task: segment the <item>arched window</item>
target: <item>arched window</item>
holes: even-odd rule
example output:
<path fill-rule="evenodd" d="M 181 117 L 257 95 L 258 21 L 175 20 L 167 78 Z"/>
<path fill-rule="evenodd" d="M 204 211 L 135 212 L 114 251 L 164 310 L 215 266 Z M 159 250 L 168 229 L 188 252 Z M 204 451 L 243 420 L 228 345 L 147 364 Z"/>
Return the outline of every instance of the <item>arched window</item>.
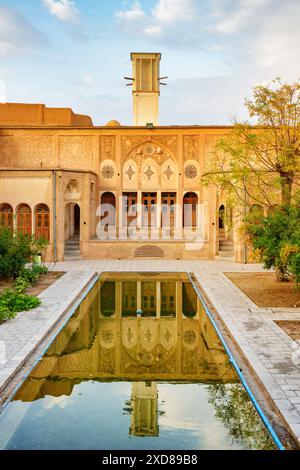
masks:
<path fill-rule="evenodd" d="M 48 206 L 44 204 L 40 204 L 36 206 L 35 211 L 35 236 L 37 239 L 42 237 L 48 240 L 50 239 L 50 212 Z"/>
<path fill-rule="evenodd" d="M 20 204 L 17 210 L 17 230 L 25 235 L 26 234 L 31 235 L 32 233 L 32 212 L 30 207 L 26 204 Z"/>
<path fill-rule="evenodd" d="M 0 227 L 6 227 L 10 229 L 13 229 L 13 210 L 12 206 L 6 203 L 2 203 L 0 206 Z"/>
<path fill-rule="evenodd" d="M 184 195 L 183 202 L 183 226 L 186 227 L 196 227 L 197 225 L 197 215 L 198 197 L 195 193 L 191 192 L 189 192 Z"/>

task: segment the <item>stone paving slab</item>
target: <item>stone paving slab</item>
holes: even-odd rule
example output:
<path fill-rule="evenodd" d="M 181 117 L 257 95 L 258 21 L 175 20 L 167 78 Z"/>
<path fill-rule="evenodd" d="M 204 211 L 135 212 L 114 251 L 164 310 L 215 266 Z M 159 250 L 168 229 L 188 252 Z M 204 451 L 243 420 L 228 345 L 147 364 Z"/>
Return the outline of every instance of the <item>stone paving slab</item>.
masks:
<path fill-rule="evenodd" d="M 5 385 L 18 370 L 25 360 L 52 328 L 55 323 L 63 316 L 68 308 L 92 280 L 97 278 L 94 271 L 80 271 L 72 270 L 64 275 L 44 291 L 38 296 L 42 301 L 40 306 L 27 312 L 20 312 L 15 318 L 0 325 L 0 344 L 1 348 L 0 363 L 0 391 Z"/>
<path fill-rule="evenodd" d="M 164 272 L 173 271 L 194 273 L 199 283 L 218 312 L 227 329 L 251 366 L 256 376 L 262 384 L 300 446 L 300 347 L 298 343 L 290 338 L 273 320 L 289 320 L 300 319 L 300 309 L 280 308 L 260 308 L 226 277 L 225 272 L 265 272 L 260 264 L 252 264 L 246 265 L 223 261 L 165 260 L 106 260 L 84 260 L 69 262 L 58 263 L 50 269 L 74 271 L 79 271 L 88 269 L 99 273 L 107 271 L 159 271 Z"/>

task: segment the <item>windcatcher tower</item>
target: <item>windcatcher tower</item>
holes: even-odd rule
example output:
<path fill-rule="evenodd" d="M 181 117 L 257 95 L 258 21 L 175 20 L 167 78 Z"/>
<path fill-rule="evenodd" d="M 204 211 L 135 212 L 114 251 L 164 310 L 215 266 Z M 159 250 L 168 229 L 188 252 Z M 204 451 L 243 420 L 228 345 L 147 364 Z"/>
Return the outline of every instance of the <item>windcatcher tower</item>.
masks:
<path fill-rule="evenodd" d="M 145 126 L 151 123 L 155 126 L 159 125 L 159 106 L 160 84 L 160 65 L 161 53 L 131 53 L 131 58 L 133 69 L 132 82 L 133 90 L 133 106 L 134 126 Z"/>

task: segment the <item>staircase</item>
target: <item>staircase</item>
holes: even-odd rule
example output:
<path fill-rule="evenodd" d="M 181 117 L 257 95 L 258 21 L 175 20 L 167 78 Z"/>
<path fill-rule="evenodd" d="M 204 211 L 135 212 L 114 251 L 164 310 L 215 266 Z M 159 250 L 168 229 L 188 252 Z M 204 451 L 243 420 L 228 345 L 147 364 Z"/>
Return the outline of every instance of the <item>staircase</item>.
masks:
<path fill-rule="evenodd" d="M 73 237 L 65 241 L 64 260 L 68 261 L 71 260 L 79 260 L 81 259 L 80 250 L 80 244 L 79 235 L 74 235 Z"/>
<path fill-rule="evenodd" d="M 229 261 L 233 261 L 234 259 L 234 254 L 233 243 L 231 239 L 226 238 L 225 231 L 224 229 L 219 229 L 219 248 L 218 255 L 217 259 L 221 258 L 225 258 Z"/>

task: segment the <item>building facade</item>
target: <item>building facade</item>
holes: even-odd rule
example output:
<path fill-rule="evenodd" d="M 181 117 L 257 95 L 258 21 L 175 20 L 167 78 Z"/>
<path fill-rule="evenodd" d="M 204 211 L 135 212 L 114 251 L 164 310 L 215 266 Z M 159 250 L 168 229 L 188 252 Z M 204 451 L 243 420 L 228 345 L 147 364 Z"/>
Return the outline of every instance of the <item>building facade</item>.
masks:
<path fill-rule="evenodd" d="M 133 66 L 133 74 L 129 81 L 132 86 L 134 126 L 123 126 L 117 121 L 111 121 L 104 126 L 94 127 L 89 117 L 75 114 L 69 109 L 54 109 L 38 105 L 0 104 L 0 220 L 2 225 L 15 226 L 19 231 L 49 238 L 48 260 L 72 259 L 127 258 L 212 259 L 221 254 L 233 255 L 236 261 L 243 261 L 243 243 L 232 228 L 234 216 L 226 207 L 225 201 L 214 186 L 206 186 L 201 183 L 201 177 L 207 169 L 216 140 L 230 132 L 231 126 L 159 126 L 158 112 L 161 76 L 159 72 L 160 54 L 133 53 L 131 57 Z"/>

